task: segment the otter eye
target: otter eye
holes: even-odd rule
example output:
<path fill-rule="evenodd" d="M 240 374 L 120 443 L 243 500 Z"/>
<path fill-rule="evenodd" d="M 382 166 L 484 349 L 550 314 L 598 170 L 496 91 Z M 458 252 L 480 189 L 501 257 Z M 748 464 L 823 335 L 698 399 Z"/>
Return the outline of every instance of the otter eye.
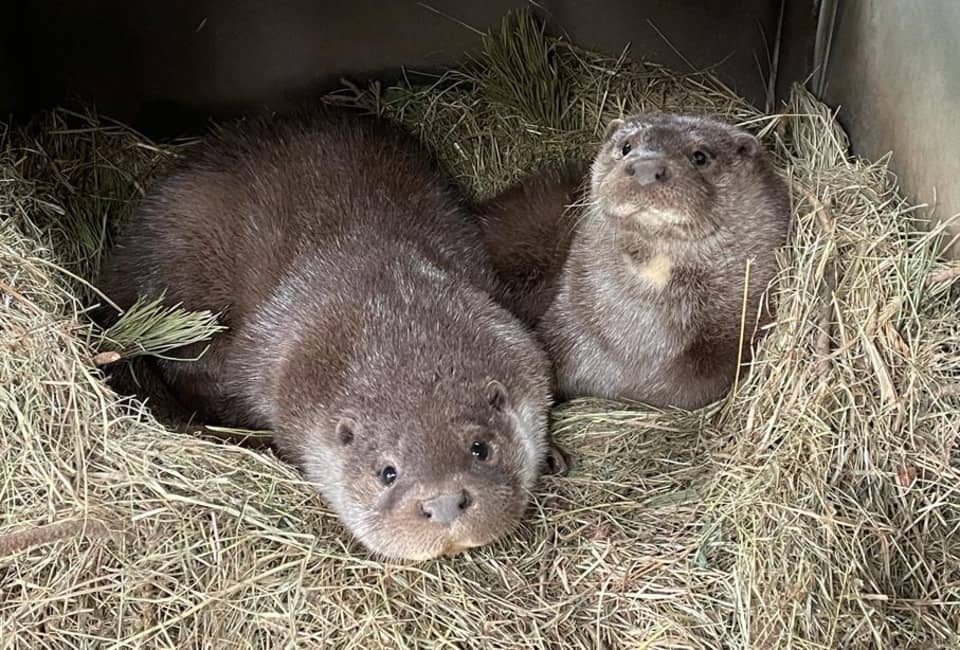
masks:
<path fill-rule="evenodd" d="M 392 466 L 387 465 L 379 472 L 379 478 L 382 484 L 387 487 L 394 483 L 397 477 L 397 470 Z"/>
<path fill-rule="evenodd" d="M 707 154 L 700 150 L 695 150 L 691 156 L 691 160 L 695 166 L 704 166 L 708 162 L 708 158 Z"/>
<path fill-rule="evenodd" d="M 622 147 L 621 151 L 623 156 L 625 156 L 630 152 L 632 148 L 630 142 L 628 141 L 622 145 Z"/>
<path fill-rule="evenodd" d="M 481 441 L 474 441 L 471 446 L 471 453 L 478 461 L 485 462 L 489 457 L 489 446 L 485 443 Z"/>

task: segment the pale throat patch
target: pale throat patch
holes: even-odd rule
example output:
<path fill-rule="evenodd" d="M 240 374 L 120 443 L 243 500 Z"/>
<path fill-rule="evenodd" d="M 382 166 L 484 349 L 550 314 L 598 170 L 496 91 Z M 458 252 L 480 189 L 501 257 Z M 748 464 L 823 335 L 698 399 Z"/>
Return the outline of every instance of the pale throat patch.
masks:
<path fill-rule="evenodd" d="M 672 210 L 663 210 L 634 202 L 629 201 L 620 203 L 615 203 L 608 208 L 609 212 L 614 216 L 621 218 L 631 218 L 644 226 L 651 227 L 677 226 L 685 223 L 690 219 L 683 213 Z"/>
<path fill-rule="evenodd" d="M 636 215 L 637 220 L 647 225 L 657 227 L 672 225 L 679 225 L 684 223 L 688 220 L 685 215 L 679 212 L 671 210 L 663 210 L 655 208 L 647 207 Z"/>
<path fill-rule="evenodd" d="M 670 282 L 672 275 L 672 261 L 670 257 L 662 253 L 658 253 L 641 264 L 633 263 L 634 270 L 641 278 L 658 289 L 663 289 Z"/>

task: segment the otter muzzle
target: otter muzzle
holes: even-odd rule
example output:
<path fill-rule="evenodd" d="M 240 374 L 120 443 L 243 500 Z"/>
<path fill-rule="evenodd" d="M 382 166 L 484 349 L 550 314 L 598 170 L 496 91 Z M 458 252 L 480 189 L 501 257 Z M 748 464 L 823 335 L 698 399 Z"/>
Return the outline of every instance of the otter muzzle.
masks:
<path fill-rule="evenodd" d="M 434 523 L 444 525 L 452 523 L 464 513 L 471 504 L 471 498 L 464 489 L 459 492 L 444 494 L 420 501 L 418 505 L 418 510 L 422 516 Z"/>
<path fill-rule="evenodd" d="M 670 172 L 668 167 L 664 158 L 656 155 L 633 158 L 626 160 L 622 170 L 624 174 L 631 177 L 637 183 L 641 185 L 647 185 L 666 182 L 670 177 Z"/>

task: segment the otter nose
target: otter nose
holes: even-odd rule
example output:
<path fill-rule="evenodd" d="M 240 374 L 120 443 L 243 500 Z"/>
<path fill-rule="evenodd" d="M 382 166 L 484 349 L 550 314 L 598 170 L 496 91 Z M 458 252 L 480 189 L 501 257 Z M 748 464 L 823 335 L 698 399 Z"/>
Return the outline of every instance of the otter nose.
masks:
<path fill-rule="evenodd" d="M 450 524 L 460 516 L 472 503 L 469 493 L 465 489 L 458 492 L 443 494 L 420 501 L 418 505 L 418 510 L 423 517 L 437 524 Z"/>
<path fill-rule="evenodd" d="M 670 177 L 670 171 L 666 164 L 659 158 L 650 158 L 646 159 L 640 159 L 629 163 L 625 166 L 624 171 L 626 175 L 634 177 L 635 181 L 643 185 L 651 184 L 655 182 L 666 182 Z"/>

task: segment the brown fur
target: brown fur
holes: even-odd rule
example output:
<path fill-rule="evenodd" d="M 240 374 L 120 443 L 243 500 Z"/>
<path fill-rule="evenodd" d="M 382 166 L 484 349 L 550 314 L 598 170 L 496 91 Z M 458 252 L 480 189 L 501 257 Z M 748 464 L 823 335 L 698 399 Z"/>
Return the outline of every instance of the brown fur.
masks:
<path fill-rule="evenodd" d="M 578 205 L 585 199 L 583 180 L 590 166 L 585 163 L 571 163 L 560 167 L 547 167 L 528 176 L 482 205 L 479 211 L 483 226 L 484 243 L 487 249 L 496 253 L 492 258 L 494 270 L 501 281 L 496 297 L 528 325 L 534 326 L 553 300 L 557 289 L 557 282 L 573 236 Z"/>
<path fill-rule="evenodd" d="M 504 302 L 536 328 L 554 362 L 558 398 L 589 395 L 636 400 L 655 406 L 700 407 L 723 396 L 735 378 L 739 354 L 745 362 L 750 358 L 750 341 L 755 325 L 769 322 L 770 314 L 760 314 L 761 296 L 777 271 L 775 252 L 785 242 L 789 220 L 789 194 L 754 137 L 739 129 L 705 118 L 662 114 L 637 116 L 612 122 L 590 171 L 588 195 L 580 209 L 557 212 L 554 200 L 540 204 L 540 195 L 513 188 L 503 195 L 523 198 L 506 202 L 500 196 L 480 207 L 486 232 L 485 239 L 496 269 L 511 268 L 502 278 L 520 298 L 521 307 L 510 305 L 511 290 L 503 290 Z M 548 294 L 547 306 L 516 278 L 539 276 L 552 277 L 545 289 L 533 289 Z M 526 184 L 545 182 L 556 196 L 575 194 L 581 180 L 569 179 L 565 190 L 549 181 L 526 180 Z M 743 348 L 739 345 L 747 259 L 751 260 Z M 559 257 L 544 261 L 523 251 L 534 242 Z M 543 219 L 550 227 L 526 228 L 531 218 Z M 506 236 L 491 232 L 506 223 L 515 224 Z M 697 150 L 705 154 L 703 166 L 694 162 Z"/>
<path fill-rule="evenodd" d="M 335 111 L 316 115 L 257 121 L 219 132 L 147 196 L 119 244 L 103 279 L 108 295 L 126 308 L 140 295 L 164 295 L 167 303 L 223 312 L 228 331 L 214 339 L 209 350 L 196 362 L 160 361 L 159 370 L 172 392 L 205 423 L 275 430 L 275 443 L 284 455 L 301 466 L 353 534 L 370 549 L 389 557 L 424 559 L 492 541 L 513 528 L 521 516 L 546 448 L 546 418 L 549 401 L 547 358 L 531 333 L 488 296 L 494 284 L 477 228 L 466 215 L 459 192 L 412 139 L 387 126 Z M 387 465 L 396 468 L 396 480 L 387 488 L 379 476 Z M 481 460 L 473 451 L 475 440 L 488 445 L 489 457 Z M 178 351 L 182 358 L 198 354 L 198 348 Z"/>

